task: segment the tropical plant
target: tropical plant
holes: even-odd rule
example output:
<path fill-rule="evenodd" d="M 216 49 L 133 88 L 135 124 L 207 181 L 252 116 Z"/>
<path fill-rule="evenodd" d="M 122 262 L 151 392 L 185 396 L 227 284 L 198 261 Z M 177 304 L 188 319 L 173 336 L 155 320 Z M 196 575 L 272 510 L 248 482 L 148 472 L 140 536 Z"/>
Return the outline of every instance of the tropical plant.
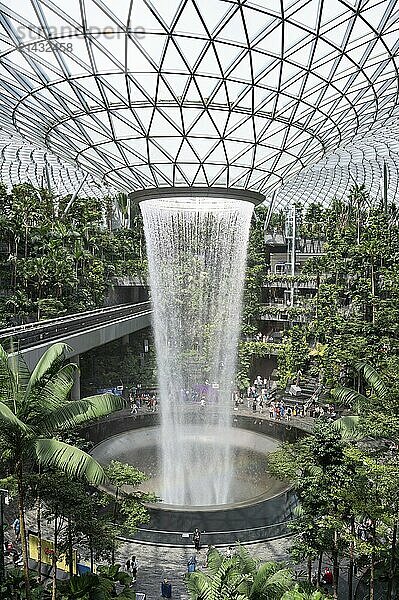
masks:
<path fill-rule="evenodd" d="M 395 440 L 399 438 L 399 425 L 398 382 L 395 376 L 388 377 L 368 363 L 359 361 L 355 363 L 355 368 L 358 374 L 358 382 L 357 389 L 342 386 L 338 386 L 330 391 L 335 401 L 349 407 L 352 413 L 351 417 L 347 416 L 336 425 L 346 431 L 348 435 L 368 435 Z"/>
<path fill-rule="evenodd" d="M 0 586 L 0 598 L 10 600 L 25 600 L 26 596 L 25 583 L 25 578 L 23 570 L 16 568 L 11 569 L 7 569 L 5 580 Z M 32 600 L 50 600 L 50 592 L 45 589 L 35 578 L 32 573 L 30 576 L 30 583 L 32 596 Z"/>
<path fill-rule="evenodd" d="M 186 584 L 191 600 L 261 600 L 265 597 L 269 600 L 279 600 L 284 592 L 294 586 L 292 572 L 282 564 L 269 562 L 260 565 L 243 546 L 238 546 L 235 554 L 231 557 L 224 556 L 215 547 L 209 550 L 207 559 L 209 575 L 199 571 L 187 574 Z"/>
<path fill-rule="evenodd" d="M 84 477 L 95 486 L 106 482 L 106 476 L 101 466 L 87 453 L 58 439 L 58 434 L 122 408 L 126 404 L 122 398 L 108 394 L 99 395 L 76 401 L 69 401 L 69 396 L 74 380 L 74 376 L 77 366 L 71 363 L 64 364 L 67 346 L 60 342 L 50 347 L 44 354 L 31 373 L 21 355 L 17 353 L 9 356 L 0 346 L 0 445 L 4 455 L 8 460 L 9 470 L 17 478 L 20 525 L 27 600 L 30 598 L 24 499 L 25 495 L 24 474 L 35 462 L 43 467 L 57 468 L 74 477 Z"/>
<path fill-rule="evenodd" d="M 389 395 L 389 388 L 383 377 L 377 371 L 374 367 L 364 362 L 359 362 L 354 365 L 360 375 L 362 375 L 365 381 L 370 387 L 375 395 L 382 401 L 386 400 Z M 357 415 L 361 410 L 361 408 L 367 406 L 370 402 L 370 398 L 359 392 L 350 388 L 339 386 L 331 391 L 332 394 L 336 401 L 349 406 L 355 408 Z"/>
<path fill-rule="evenodd" d="M 89 573 L 78 576 L 71 577 L 69 581 L 62 584 L 59 587 L 61 594 L 60 600 L 110 600 L 117 597 L 120 600 L 135 600 L 136 596 L 135 592 L 131 588 L 132 578 L 125 572 L 121 571 L 121 565 L 117 564 L 110 567 L 99 567 L 97 574 Z M 117 585 L 123 589 L 117 592 Z"/>
<path fill-rule="evenodd" d="M 0 279 L 4 293 L 0 299 L 0 317 L 5 324 L 17 324 L 33 317 L 39 318 L 88 309 L 101 305 L 114 277 L 124 277 L 137 276 L 143 279 L 146 268 L 145 260 L 143 227 L 139 209 L 135 209 L 132 228 L 123 227 L 113 232 L 109 218 L 109 229 L 105 228 L 103 216 L 118 199 L 73 198 L 69 196 L 55 199 L 49 191 L 25 184 L 14 187 L 10 192 L 0 184 L 0 237 L 2 241 L 2 251 L 0 255 Z M 125 225 L 128 220 L 125 210 Z"/>

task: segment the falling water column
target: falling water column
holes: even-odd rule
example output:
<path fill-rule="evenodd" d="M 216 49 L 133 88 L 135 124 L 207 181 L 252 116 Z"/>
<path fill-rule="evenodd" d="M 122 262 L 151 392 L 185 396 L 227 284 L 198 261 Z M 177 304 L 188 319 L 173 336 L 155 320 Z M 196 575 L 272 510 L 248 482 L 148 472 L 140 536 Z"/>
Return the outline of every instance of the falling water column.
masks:
<path fill-rule="evenodd" d="M 230 461 L 230 443 L 226 437 L 218 434 L 230 426 L 231 394 L 234 384 L 237 348 L 240 326 L 247 247 L 253 204 L 232 198 L 197 197 L 173 197 L 145 200 L 140 203 L 145 228 L 157 359 L 161 414 L 161 456 L 163 471 L 162 499 L 167 503 L 194 506 L 226 503 L 229 499 L 229 482 L 232 475 Z M 190 432 L 190 425 L 199 414 L 201 415 L 201 431 L 194 436 Z M 212 442 L 205 444 L 202 438 L 212 435 Z"/>

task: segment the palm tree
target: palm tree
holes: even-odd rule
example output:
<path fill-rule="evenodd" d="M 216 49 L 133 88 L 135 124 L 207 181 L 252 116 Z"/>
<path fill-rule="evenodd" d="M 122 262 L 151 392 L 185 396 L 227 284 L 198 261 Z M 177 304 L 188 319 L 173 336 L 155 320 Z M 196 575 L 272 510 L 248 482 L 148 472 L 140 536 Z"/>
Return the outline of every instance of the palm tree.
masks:
<path fill-rule="evenodd" d="M 383 402 L 389 397 L 389 388 L 385 380 L 377 370 L 369 364 L 364 362 L 358 362 L 354 365 L 356 369 L 370 387 L 373 393 Z M 331 393 L 338 402 L 348 404 L 356 408 L 356 412 L 359 413 L 362 405 L 364 406 L 370 403 L 370 399 L 360 392 L 347 387 L 339 386 L 331 391 Z"/>
<path fill-rule="evenodd" d="M 363 423 L 359 424 L 362 407 L 371 406 L 370 397 L 366 396 L 358 391 L 341 386 L 331 391 L 332 396 L 339 402 L 347 404 L 355 408 L 356 415 L 343 417 L 334 423 L 344 439 L 352 439 L 366 435 L 367 430 L 377 437 L 385 437 L 384 433 L 388 432 L 388 437 L 397 438 L 398 428 L 394 423 L 398 418 L 392 419 L 393 414 L 396 418 L 396 406 L 393 413 L 391 404 L 392 392 L 385 378 L 373 367 L 369 363 L 359 362 L 354 366 L 372 392 L 374 413 L 372 415 L 372 422 L 365 427 Z M 394 503 L 394 510 L 390 557 L 390 567 L 388 581 L 387 598 L 391 600 L 393 592 L 393 585 L 397 562 L 396 547 L 399 519 L 397 508 Z M 370 566 L 370 571 L 374 578 L 374 564 L 372 555 Z M 376 410 L 383 422 L 382 427 L 376 417 Z M 370 589 L 373 584 L 370 576 Z M 381 411 L 377 410 L 380 405 Z M 396 398 L 393 403 L 396 404 Z"/>
<path fill-rule="evenodd" d="M 331 395 L 338 403 L 350 406 L 354 414 L 343 417 L 335 422 L 335 427 L 340 431 L 341 435 L 344 439 L 352 439 L 366 434 L 359 425 L 360 415 L 365 407 L 370 406 L 370 397 L 365 395 L 359 391 L 343 386 L 339 386 L 331 390 Z M 386 409 L 390 395 L 390 390 L 388 384 L 380 373 L 373 367 L 369 364 L 362 361 L 355 363 L 355 367 L 359 375 L 370 388 L 373 395 Z"/>
<path fill-rule="evenodd" d="M 75 401 L 69 400 L 77 365 L 70 363 L 65 365 L 66 344 L 56 343 L 47 350 L 31 373 L 21 355 L 17 353 L 10 355 L 0 346 L 0 445 L 9 461 L 10 469 L 17 480 L 21 540 L 25 575 L 26 597 L 30 600 L 30 592 L 25 517 L 24 488 L 24 475 L 27 469 L 35 463 L 41 466 L 57 468 L 72 477 L 85 478 L 93 485 L 99 485 L 106 482 L 106 476 L 101 466 L 87 453 L 58 439 L 56 435 L 89 421 L 106 415 L 125 406 L 125 401 L 120 397 L 109 394 L 98 395 Z"/>
<path fill-rule="evenodd" d="M 229 558 L 225 557 L 217 550 L 213 548 L 208 552 L 208 561 L 209 575 L 202 572 L 194 572 L 187 576 L 187 586 L 191 600 L 261 600 L 267 598 L 267 600 L 279 600 L 283 594 L 293 586 L 292 574 L 290 570 L 275 562 L 267 562 L 260 566 L 244 547 L 238 546 L 235 554 Z"/>

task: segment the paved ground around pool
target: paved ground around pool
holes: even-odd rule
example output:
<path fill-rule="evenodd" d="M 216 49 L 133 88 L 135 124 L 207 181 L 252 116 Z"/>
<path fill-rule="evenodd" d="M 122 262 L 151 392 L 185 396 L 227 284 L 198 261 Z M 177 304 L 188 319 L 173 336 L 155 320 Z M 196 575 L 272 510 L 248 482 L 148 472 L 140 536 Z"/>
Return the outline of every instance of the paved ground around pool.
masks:
<path fill-rule="evenodd" d="M 161 598 L 160 589 L 160 583 L 166 577 L 172 585 L 172 599 L 177 600 L 187 600 L 188 596 L 185 589 L 184 576 L 187 571 L 187 562 L 194 553 L 194 548 L 190 546 L 179 548 L 158 547 L 129 542 L 120 547 L 116 557 L 117 561 L 124 565 L 127 559 L 135 555 L 139 565 L 137 581 L 135 588 L 137 592 L 145 592 L 148 600 L 157 600 Z M 290 542 L 289 538 L 281 538 L 247 546 L 253 556 L 263 561 L 270 560 L 282 560 L 287 559 L 287 551 Z M 197 554 L 197 568 L 203 568 L 206 556 L 206 547 Z M 219 549 L 223 552 L 227 551 L 227 547 Z"/>

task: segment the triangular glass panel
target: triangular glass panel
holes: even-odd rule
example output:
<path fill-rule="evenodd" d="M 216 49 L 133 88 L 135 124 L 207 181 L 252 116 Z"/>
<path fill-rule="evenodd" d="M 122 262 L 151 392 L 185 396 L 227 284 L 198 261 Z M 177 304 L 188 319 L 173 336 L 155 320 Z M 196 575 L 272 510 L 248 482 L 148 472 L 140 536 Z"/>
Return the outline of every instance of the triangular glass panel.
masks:
<path fill-rule="evenodd" d="M 147 31 L 142 36 L 140 35 L 136 41 L 142 49 L 144 54 L 148 55 L 149 62 L 153 61 L 158 68 L 160 66 L 167 37 L 166 35 L 152 34 Z M 128 45 L 132 44 L 135 45 L 133 41 L 129 39 L 127 43 Z"/>
<path fill-rule="evenodd" d="M 155 68 L 139 48 L 130 42 L 127 46 L 127 56 L 126 67 L 128 71 L 132 74 L 139 74 L 143 72 L 156 73 Z"/>
<path fill-rule="evenodd" d="M 159 162 L 156 166 L 156 171 L 161 173 L 166 183 L 171 186 L 173 185 L 173 165 L 171 164 L 159 164 Z"/>
<path fill-rule="evenodd" d="M 220 172 L 225 168 L 221 165 L 211 164 L 207 162 L 203 165 L 207 178 L 210 184 L 213 180 L 214 178 L 218 176 Z"/>
<path fill-rule="evenodd" d="M 255 150 L 255 146 L 253 146 L 249 148 L 249 149 L 242 153 L 235 159 L 233 164 L 242 166 L 249 168 L 251 167 L 253 162 Z"/>
<path fill-rule="evenodd" d="M 181 169 L 184 173 L 186 177 L 189 181 L 189 185 L 193 185 L 193 183 L 197 174 L 199 167 L 200 169 L 198 162 L 193 163 L 189 163 L 181 162 L 180 156 L 179 158 L 179 165 Z"/>
<path fill-rule="evenodd" d="M 313 46 L 314 44 L 314 39 L 309 43 L 304 44 L 306 45 L 301 45 L 301 47 L 293 51 L 289 51 L 285 54 L 289 60 L 298 65 L 305 67 L 305 68 L 309 66 L 312 55 Z"/>
<path fill-rule="evenodd" d="M 180 101 L 186 88 L 190 80 L 189 76 L 185 74 L 171 74 L 163 73 L 163 78 L 169 85 L 173 89 L 175 94 Z"/>
<path fill-rule="evenodd" d="M 224 164 L 226 161 L 226 154 L 222 142 L 220 142 L 207 158 L 207 163 L 215 163 Z"/>
<path fill-rule="evenodd" d="M 231 10 L 231 5 L 227 4 L 223 2 L 215 2 L 215 0 L 201 0 L 201 15 L 209 32 L 212 33 L 220 29 L 220 24 L 225 21 L 226 16 Z"/>
<path fill-rule="evenodd" d="M 198 159 L 192 148 L 188 142 L 187 140 L 183 140 L 183 142 L 180 149 L 178 154 L 177 159 L 179 163 L 184 162 L 189 162 L 198 163 Z"/>
<path fill-rule="evenodd" d="M 150 138 L 149 143 L 149 148 L 150 162 L 153 164 L 158 163 L 162 163 L 167 162 L 171 160 L 173 161 L 174 157 L 163 142 L 162 138 L 158 138 L 156 139 Z"/>
<path fill-rule="evenodd" d="M 203 105 L 203 99 L 201 93 L 200 95 L 199 87 L 194 78 L 192 78 L 188 86 L 182 99 L 185 101 L 192 102 L 197 102 L 201 105 Z"/>
<path fill-rule="evenodd" d="M 153 118 L 151 123 L 150 128 L 149 134 L 153 136 L 166 135 L 175 135 L 179 133 L 179 131 L 176 126 L 176 125 L 169 122 L 166 117 L 162 114 L 160 110 L 155 110 Z"/>
<path fill-rule="evenodd" d="M 301 6 L 297 1 L 287 13 L 287 17 L 296 22 L 300 25 L 305 27 L 306 29 L 310 28 L 315 29 L 318 21 L 319 15 L 319 7 L 315 6 L 315 2 L 307 2 Z"/>
<path fill-rule="evenodd" d="M 210 136 L 215 137 L 219 135 L 212 121 L 206 111 L 204 111 L 193 127 L 188 131 L 189 135 L 209 137 Z"/>
<path fill-rule="evenodd" d="M 202 37 L 209 37 L 205 29 L 201 20 L 198 15 L 197 11 L 191 0 L 187 0 L 182 11 L 181 12 L 177 21 L 174 28 L 174 32 L 189 32 L 190 34 L 195 36 L 198 35 Z"/>
<path fill-rule="evenodd" d="M 228 179 L 228 170 L 229 169 L 225 168 L 223 170 L 216 175 L 210 183 L 210 185 L 219 186 L 223 187 L 227 185 Z"/>
<path fill-rule="evenodd" d="M 241 49 L 231 44 L 224 42 L 216 40 L 215 43 L 216 50 L 219 62 L 220 62 L 222 70 L 224 74 L 228 73 L 231 66 L 234 62 L 241 51 Z"/>
<path fill-rule="evenodd" d="M 245 121 L 233 130 L 229 130 L 228 135 L 233 138 L 238 138 L 246 141 L 253 142 L 254 140 L 254 127 L 252 118 L 247 118 Z"/>
<path fill-rule="evenodd" d="M 175 2 L 159 2 L 159 0 L 153 0 L 147 3 L 152 7 L 154 12 L 158 14 L 167 27 L 170 27 L 175 17 L 176 13 L 176 6 Z M 139 23 L 140 21 L 140 14 L 142 1 L 139 2 L 134 2 L 139 6 L 136 9 Z M 159 23 L 156 27 L 159 28 Z"/>
<path fill-rule="evenodd" d="M 131 111 L 129 110 L 127 111 L 120 111 L 111 113 L 110 116 L 116 137 L 120 139 L 129 138 L 135 137 L 140 131 L 140 129 Z"/>
<path fill-rule="evenodd" d="M 269 70 L 267 70 L 257 82 L 260 83 L 268 88 L 272 89 L 277 90 L 279 85 L 280 79 L 281 68 L 281 64 L 279 61 L 276 65 Z"/>
<path fill-rule="evenodd" d="M 144 99 L 154 102 L 156 92 L 156 88 L 157 80 L 156 76 L 152 74 L 135 73 L 134 75 L 129 75 L 127 79 L 129 85 L 129 89 L 132 99 L 136 98 L 137 100 Z"/>
<path fill-rule="evenodd" d="M 270 27 L 269 29 L 263 38 L 262 38 L 257 42 L 256 46 L 262 50 L 266 51 L 270 56 L 281 56 L 282 37 L 283 29 L 281 23 L 277 23 Z"/>
<path fill-rule="evenodd" d="M 174 11 L 171 17 L 173 17 L 175 13 L 175 5 L 171 2 L 165 2 L 159 3 L 158 1 L 156 9 L 149 1 L 148 3 L 143 0 L 135 0 L 132 4 L 132 8 L 129 25 L 131 30 L 137 30 L 139 27 L 144 29 L 144 31 L 163 31 L 167 32 L 167 29 L 164 29 L 160 21 L 156 16 L 158 14 L 162 14 L 162 7 L 163 7 L 170 12 Z M 148 4 L 151 6 L 152 10 L 146 5 Z M 169 25 L 168 21 L 167 25 Z"/>
<path fill-rule="evenodd" d="M 245 30 L 242 19 L 241 12 L 236 7 L 234 11 L 232 11 L 228 18 L 225 25 L 220 29 L 218 33 L 217 38 L 236 42 L 236 40 L 245 40 L 246 38 Z"/>
<path fill-rule="evenodd" d="M 205 174 L 203 168 L 201 167 L 198 171 L 196 176 L 193 182 L 193 185 L 208 185 L 208 182 L 205 176 Z"/>
<path fill-rule="evenodd" d="M 165 136 L 153 138 L 156 143 L 165 150 L 166 153 L 174 158 L 176 157 L 179 151 L 182 144 L 182 138 L 179 136 L 171 136 L 169 137 Z"/>
<path fill-rule="evenodd" d="M 181 55 L 173 42 L 173 38 L 169 38 L 165 49 L 164 58 L 162 62 L 162 68 L 167 71 L 171 71 L 173 72 L 177 71 L 188 72 L 188 70 L 183 60 Z"/>
<path fill-rule="evenodd" d="M 246 54 L 242 54 L 236 66 L 230 71 L 229 76 L 230 77 L 241 80 L 252 81 L 251 68 L 251 64 L 249 58 L 249 53 L 244 53 Z"/>
<path fill-rule="evenodd" d="M 222 75 L 219 64 L 217 60 L 216 55 L 214 49 L 212 45 L 210 45 L 207 50 L 205 54 L 199 63 L 197 67 L 197 72 L 207 75 L 212 75 L 220 77 Z"/>
<path fill-rule="evenodd" d="M 205 40 L 192 37 L 187 37 L 179 36 L 176 40 L 180 50 L 191 69 L 194 69 L 195 66 L 205 48 L 207 43 Z"/>
<path fill-rule="evenodd" d="M 347 32 L 349 24 L 347 20 L 338 24 L 336 24 L 328 30 L 323 32 L 323 37 L 327 40 L 332 42 L 336 46 L 341 47 Z"/>
<path fill-rule="evenodd" d="M 214 138 L 208 138 L 202 137 L 194 138 L 190 137 L 190 142 L 192 146 L 194 146 L 196 153 L 200 156 L 201 161 L 208 160 L 208 156 L 211 152 L 215 145 L 218 143 L 219 139 L 218 137 Z"/>
<path fill-rule="evenodd" d="M 282 148 L 284 142 L 286 130 L 284 129 L 281 130 L 275 133 L 271 134 L 267 132 L 265 136 L 263 137 L 262 141 L 263 143 L 275 148 Z"/>
<path fill-rule="evenodd" d="M 244 18 L 246 31 L 248 35 L 250 43 L 251 42 L 256 39 L 260 33 L 265 29 L 266 23 L 265 21 L 270 20 L 264 13 L 259 12 L 259 11 L 244 4 L 243 7 Z M 242 38 L 246 40 L 246 37 Z"/>

